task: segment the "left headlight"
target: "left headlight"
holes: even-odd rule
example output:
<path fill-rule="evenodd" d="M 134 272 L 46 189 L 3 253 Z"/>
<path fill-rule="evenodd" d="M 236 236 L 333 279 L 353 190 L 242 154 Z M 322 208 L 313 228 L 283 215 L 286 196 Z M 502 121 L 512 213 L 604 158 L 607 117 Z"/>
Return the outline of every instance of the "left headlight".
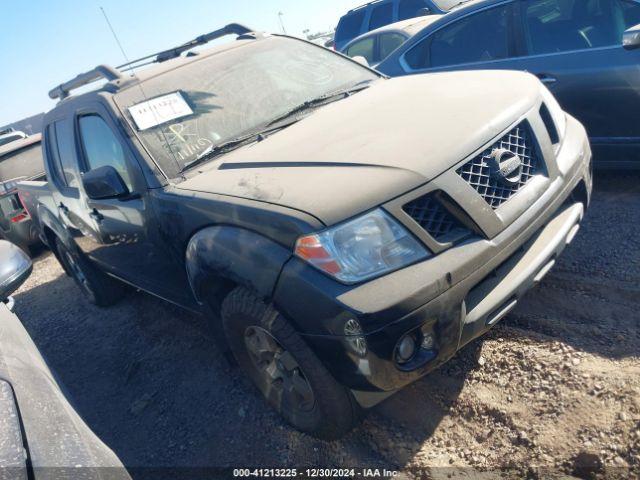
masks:
<path fill-rule="evenodd" d="M 296 244 L 295 254 L 318 269 L 344 283 L 357 283 L 398 269 L 428 257 L 431 253 L 421 244 L 402 226 L 382 209 L 377 209 L 366 214 L 321 232 L 299 238 Z"/>

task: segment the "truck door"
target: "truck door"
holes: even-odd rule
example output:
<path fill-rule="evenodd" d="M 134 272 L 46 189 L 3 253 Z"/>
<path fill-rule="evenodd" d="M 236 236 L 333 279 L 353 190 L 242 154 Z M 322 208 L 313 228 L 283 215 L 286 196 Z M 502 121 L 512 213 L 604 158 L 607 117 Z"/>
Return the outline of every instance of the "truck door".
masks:
<path fill-rule="evenodd" d="M 193 303 L 184 269 L 163 249 L 163 243 L 158 237 L 155 218 L 151 206 L 144 177 L 133 153 L 121 136 L 105 107 L 97 103 L 74 113 L 67 123 L 55 124 L 56 137 L 63 180 L 67 180 L 67 187 L 58 189 L 56 201 L 60 209 L 61 216 L 79 248 L 103 270 L 154 294 L 188 307 Z M 97 200 L 88 198 L 81 181 L 83 173 L 103 166 L 111 166 L 117 171 L 127 187 L 129 193 L 125 196 Z"/>
<path fill-rule="evenodd" d="M 97 104 L 79 112 L 76 118 L 80 173 L 84 173 L 103 166 L 112 166 L 119 173 L 129 192 L 124 197 L 92 200 L 82 192 L 85 213 L 89 215 L 95 235 L 88 236 L 82 247 L 85 252 L 105 269 L 151 292 L 189 307 L 190 291 L 184 268 L 165 248 L 165 242 L 159 236 L 156 217 L 148 194 L 146 182 L 139 165 L 124 139 L 119 135 L 116 125 L 102 105 Z"/>

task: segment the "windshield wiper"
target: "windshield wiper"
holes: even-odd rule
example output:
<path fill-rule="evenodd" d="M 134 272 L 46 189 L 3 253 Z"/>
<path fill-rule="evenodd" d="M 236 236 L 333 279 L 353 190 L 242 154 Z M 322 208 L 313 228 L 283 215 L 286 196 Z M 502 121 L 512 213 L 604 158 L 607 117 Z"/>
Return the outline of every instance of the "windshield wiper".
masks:
<path fill-rule="evenodd" d="M 251 141 L 256 141 L 258 134 L 253 133 L 248 135 L 242 136 L 220 144 L 211 146 L 206 149 L 193 160 L 186 163 L 183 167 L 180 173 L 181 173 L 193 167 L 206 161 L 236 149 Z"/>
<path fill-rule="evenodd" d="M 260 129 L 217 145 L 210 146 L 201 153 L 193 160 L 185 164 L 180 173 L 219 156 L 230 152 L 247 144 L 262 140 L 265 135 L 287 127 L 301 119 L 297 118 L 291 118 L 297 114 L 317 106 L 323 105 L 368 88 L 373 80 L 365 80 L 342 90 L 331 92 L 311 100 L 305 102 L 270 121 Z"/>
<path fill-rule="evenodd" d="M 304 102 L 272 120 L 266 125 L 270 126 L 275 125 L 288 118 L 315 107 L 324 105 L 340 99 L 345 98 L 364 89 L 369 88 L 369 84 L 374 80 L 365 80 L 354 85 L 348 88 L 336 91 L 330 92 L 321 96 Z"/>
<path fill-rule="evenodd" d="M 268 125 L 264 128 L 259 129 L 233 139 L 229 140 L 217 145 L 212 145 L 199 154 L 194 160 L 186 163 L 180 172 L 181 173 L 197 165 L 232 151 L 248 144 L 260 141 L 267 135 L 287 127 L 296 122 L 298 120 L 294 120 L 285 123 L 281 123 L 277 125 Z"/>

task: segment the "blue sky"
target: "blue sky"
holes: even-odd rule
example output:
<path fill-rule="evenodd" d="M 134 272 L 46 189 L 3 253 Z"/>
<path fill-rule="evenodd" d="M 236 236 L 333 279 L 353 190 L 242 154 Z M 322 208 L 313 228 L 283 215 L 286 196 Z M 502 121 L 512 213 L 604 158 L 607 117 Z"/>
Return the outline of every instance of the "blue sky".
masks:
<path fill-rule="evenodd" d="M 104 7 L 129 58 L 132 59 L 179 44 L 231 22 L 243 23 L 257 30 L 280 32 L 278 12 L 282 11 L 284 24 L 288 34 L 301 35 L 304 29 L 314 31 L 334 29 L 340 17 L 347 10 L 365 1 L 340 0 L 32 0 L 28 2 L 3 2 L 0 17 L 0 126 L 49 109 L 54 105 L 47 94 L 52 87 L 101 63 L 117 65 L 125 62 L 100 10 L 100 6 Z"/>

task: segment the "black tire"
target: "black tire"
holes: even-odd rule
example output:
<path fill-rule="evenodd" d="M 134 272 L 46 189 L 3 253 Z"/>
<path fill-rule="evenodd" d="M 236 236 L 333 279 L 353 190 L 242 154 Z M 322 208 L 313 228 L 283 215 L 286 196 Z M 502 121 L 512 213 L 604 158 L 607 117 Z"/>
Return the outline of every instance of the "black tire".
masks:
<path fill-rule="evenodd" d="M 230 347 L 239 365 L 258 388 L 271 406 L 276 410 L 295 428 L 322 440 L 332 440 L 339 439 L 351 430 L 361 419 L 361 411 L 348 389 L 338 383 L 284 317 L 272 306 L 265 303 L 245 288 L 237 287 L 224 299 L 222 306 L 222 318 L 224 330 Z M 284 351 L 289 353 L 296 363 L 297 381 L 301 378 L 311 387 L 313 402 L 306 398 L 301 402 L 292 401 L 292 395 L 283 393 L 282 387 L 277 387 L 275 381 L 265 373 L 267 369 L 260 369 L 252 357 L 246 338 L 256 329 L 266 331 Z"/>
<path fill-rule="evenodd" d="M 68 248 L 58 239 L 56 239 L 57 258 L 61 263 L 66 273 L 73 279 L 80 289 L 86 299 L 91 303 L 100 307 L 108 307 L 117 303 L 124 295 L 125 289 L 123 284 L 97 269 L 94 265 L 79 252 Z"/>

